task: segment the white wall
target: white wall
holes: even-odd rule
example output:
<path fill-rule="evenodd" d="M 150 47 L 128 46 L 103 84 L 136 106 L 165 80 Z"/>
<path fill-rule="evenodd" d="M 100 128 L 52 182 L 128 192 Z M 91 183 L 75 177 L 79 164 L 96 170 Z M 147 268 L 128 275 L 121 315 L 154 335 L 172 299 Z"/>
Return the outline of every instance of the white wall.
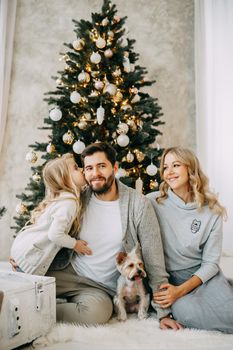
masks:
<path fill-rule="evenodd" d="M 74 28 L 71 18 L 80 19 L 90 19 L 91 12 L 99 12 L 102 5 L 102 0 L 18 0 L 14 46 L 13 66 L 7 125 L 2 153 L 0 157 L 0 206 L 6 205 L 8 212 L 0 222 L 0 259 L 7 258 L 14 233 L 9 227 L 14 224 L 12 217 L 15 213 L 15 207 L 17 203 L 15 196 L 23 191 L 31 174 L 30 169 L 24 158 L 30 143 L 47 141 L 46 132 L 38 130 L 37 127 L 43 125 L 43 118 L 47 116 L 48 106 L 43 100 L 43 93 L 55 89 L 55 82 L 49 78 L 56 74 L 57 70 L 63 67 L 59 61 L 59 52 L 64 52 L 63 42 L 71 42 L 75 39 Z M 195 115 L 193 46 L 194 42 L 194 7 L 193 0 L 115 0 L 120 16 L 129 16 L 126 24 L 130 32 L 130 37 L 136 39 L 135 51 L 140 53 L 139 64 L 148 68 L 148 78 L 157 80 L 156 84 L 150 88 L 150 93 L 158 98 L 164 114 L 163 120 L 167 123 L 161 130 L 165 133 L 161 139 L 161 145 L 166 146 L 178 144 L 189 147 L 195 148 Z"/>

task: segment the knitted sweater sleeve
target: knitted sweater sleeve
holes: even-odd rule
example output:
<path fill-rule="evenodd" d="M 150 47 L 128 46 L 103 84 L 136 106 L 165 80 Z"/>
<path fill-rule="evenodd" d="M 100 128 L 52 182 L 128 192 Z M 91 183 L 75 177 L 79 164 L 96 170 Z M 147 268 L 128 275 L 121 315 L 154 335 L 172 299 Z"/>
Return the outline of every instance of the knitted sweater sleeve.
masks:
<path fill-rule="evenodd" d="M 142 250 L 143 259 L 145 264 L 146 271 L 148 276 L 148 280 L 153 292 L 157 290 L 162 283 L 166 283 L 169 281 L 167 279 L 168 275 L 165 269 L 164 257 L 162 243 L 158 221 L 152 205 L 148 199 L 144 198 L 143 204 L 140 209 L 139 217 L 138 230 L 138 235 L 140 242 Z M 157 316 L 159 319 L 166 316 L 171 312 L 170 308 L 164 309 L 160 308 L 159 306 L 152 302 L 152 306 L 154 307 L 157 312 Z"/>
<path fill-rule="evenodd" d="M 200 267 L 195 273 L 195 275 L 199 277 L 202 281 L 204 283 L 214 276 L 216 275 L 219 270 L 219 265 L 222 248 L 222 217 L 218 216 L 213 226 L 208 238 L 203 247 L 202 256 L 202 262 Z"/>
<path fill-rule="evenodd" d="M 76 239 L 69 236 L 68 234 L 70 230 L 76 215 L 76 211 L 77 205 L 75 200 L 71 199 L 65 199 L 61 201 L 58 201 L 51 215 L 51 224 L 48 231 L 48 236 L 49 240 L 53 242 L 59 246 L 62 247 L 73 249 L 76 243 Z"/>

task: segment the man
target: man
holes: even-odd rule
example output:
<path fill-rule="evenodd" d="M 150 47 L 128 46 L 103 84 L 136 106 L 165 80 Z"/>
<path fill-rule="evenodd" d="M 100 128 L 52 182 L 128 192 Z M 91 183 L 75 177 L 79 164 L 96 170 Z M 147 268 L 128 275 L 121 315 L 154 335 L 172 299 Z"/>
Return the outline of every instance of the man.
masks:
<path fill-rule="evenodd" d="M 92 254 L 84 255 L 73 254 L 70 261 L 64 265 L 64 249 L 59 261 L 55 259 L 47 275 L 56 277 L 57 296 L 66 298 L 68 302 L 57 306 L 57 316 L 59 320 L 87 324 L 96 324 L 105 323 L 110 319 L 113 310 L 112 297 L 116 291 L 116 284 L 119 274 L 116 269 L 115 258 L 117 253 L 123 249 L 127 252 L 131 250 L 139 240 L 142 250 L 142 254 L 148 277 L 149 284 L 153 292 L 159 289 L 160 284 L 167 282 L 167 274 L 165 270 L 163 251 L 158 222 L 151 204 L 149 200 L 135 190 L 124 185 L 114 177 L 118 169 L 115 151 L 111 146 L 105 143 L 95 143 L 90 145 L 83 151 L 82 156 L 85 177 L 89 187 L 84 194 L 86 205 L 79 234 L 79 238 L 86 241 Z M 153 304 L 160 322 L 160 327 L 164 329 L 171 328 L 176 330 L 182 327 L 170 317 L 170 309 L 163 309 Z"/>

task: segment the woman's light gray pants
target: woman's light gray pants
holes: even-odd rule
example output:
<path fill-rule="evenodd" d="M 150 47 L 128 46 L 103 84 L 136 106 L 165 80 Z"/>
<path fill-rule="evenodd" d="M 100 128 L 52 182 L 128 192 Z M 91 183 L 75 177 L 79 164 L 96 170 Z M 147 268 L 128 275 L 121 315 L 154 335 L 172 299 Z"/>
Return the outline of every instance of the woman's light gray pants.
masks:
<path fill-rule="evenodd" d="M 114 293 L 87 278 L 78 276 L 71 265 L 61 271 L 48 271 L 46 275 L 51 276 L 56 278 L 56 293 L 58 298 L 66 298 L 68 302 L 57 304 L 57 320 L 60 321 L 82 324 L 103 324 L 109 321 L 113 311 L 113 304 L 110 295 Z"/>
<path fill-rule="evenodd" d="M 233 288 L 229 283 L 221 271 L 219 271 L 216 276 L 215 276 L 183 297 L 177 300 L 171 307 L 174 318 L 186 327 L 200 329 L 218 331 L 226 333 L 233 333 Z M 178 285 L 190 278 L 197 269 L 197 267 L 189 269 L 169 272 L 170 276 L 169 280 L 173 285 Z"/>

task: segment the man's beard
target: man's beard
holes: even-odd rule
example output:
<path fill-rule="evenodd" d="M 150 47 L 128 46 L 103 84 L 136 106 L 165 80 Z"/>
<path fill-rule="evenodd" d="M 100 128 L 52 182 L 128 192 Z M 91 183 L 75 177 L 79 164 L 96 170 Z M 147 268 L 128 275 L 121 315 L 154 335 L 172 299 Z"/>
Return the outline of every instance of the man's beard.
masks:
<path fill-rule="evenodd" d="M 104 185 L 102 187 L 96 188 L 93 187 L 91 181 L 89 183 L 90 188 L 91 188 L 94 193 L 99 195 L 104 194 L 105 194 L 109 191 L 112 186 L 113 183 L 115 179 L 114 173 L 112 173 L 108 178 L 102 177 L 98 177 L 101 179 L 105 179 L 106 181 Z"/>

